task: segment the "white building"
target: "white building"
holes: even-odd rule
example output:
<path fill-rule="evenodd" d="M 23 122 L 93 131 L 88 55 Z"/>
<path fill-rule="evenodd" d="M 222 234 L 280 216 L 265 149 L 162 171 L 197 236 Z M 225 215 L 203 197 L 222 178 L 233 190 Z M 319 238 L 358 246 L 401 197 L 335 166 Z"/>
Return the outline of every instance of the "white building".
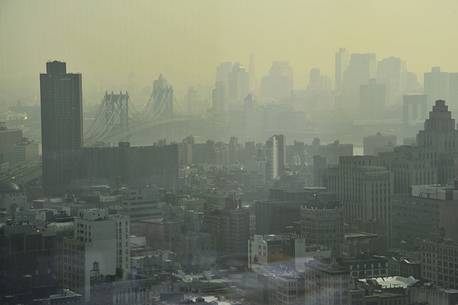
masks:
<path fill-rule="evenodd" d="M 75 221 L 74 234 L 74 239 L 64 241 L 63 262 L 63 285 L 67 288 L 72 289 L 84 294 L 86 300 L 90 300 L 91 281 L 102 278 L 106 276 L 114 276 L 126 278 L 130 271 L 130 246 L 129 242 L 130 228 L 130 222 L 128 216 L 121 215 L 117 214 L 113 215 L 109 215 L 107 210 L 101 209 L 89 209 L 80 211 L 79 216 Z"/>
<path fill-rule="evenodd" d="M 286 143 L 284 135 L 274 135 L 266 142 L 267 150 L 267 165 L 268 177 L 271 179 L 278 179 L 284 174 L 286 165 Z"/>

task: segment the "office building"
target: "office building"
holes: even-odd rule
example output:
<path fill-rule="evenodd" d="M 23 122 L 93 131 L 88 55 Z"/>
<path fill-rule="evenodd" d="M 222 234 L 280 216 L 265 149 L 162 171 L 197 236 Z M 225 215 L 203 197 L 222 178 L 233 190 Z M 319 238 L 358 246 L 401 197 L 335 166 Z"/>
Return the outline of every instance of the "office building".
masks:
<path fill-rule="evenodd" d="M 291 263 L 297 257 L 302 256 L 305 249 L 304 239 L 299 237 L 294 234 L 280 234 L 258 235 L 256 234 L 248 240 L 248 267 L 250 270 L 254 270 L 261 265 L 268 265 L 282 262 Z"/>
<path fill-rule="evenodd" d="M 364 155 L 371 155 L 376 156 L 382 152 L 389 152 L 394 150 L 394 148 L 397 144 L 397 139 L 395 135 L 382 135 L 379 131 L 376 135 L 368 136 L 363 139 L 363 143 Z"/>
<path fill-rule="evenodd" d="M 261 97 L 272 100 L 281 101 L 290 97 L 292 93 L 293 87 L 293 77 L 292 70 L 288 62 L 275 61 L 273 62 L 268 74 L 262 78 L 260 92 Z"/>
<path fill-rule="evenodd" d="M 308 154 L 313 157 L 318 156 L 325 159 L 327 165 L 337 165 L 341 156 L 353 156 L 353 144 L 348 144 L 340 143 L 340 141 L 336 140 L 334 142 L 327 144 L 322 144 L 319 138 L 314 138 L 312 144 L 306 145 L 305 149 Z"/>
<path fill-rule="evenodd" d="M 334 88 L 336 93 L 339 93 L 342 89 L 343 74 L 347 67 L 349 62 L 349 55 L 348 51 L 344 48 L 341 48 L 336 52 L 335 57 L 335 86 Z"/>
<path fill-rule="evenodd" d="M 416 240 L 427 239 L 442 237 L 458 240 L 458 225 L 455 219 L 458 212 L 458 190 L 456 185 L 447 186 L 435 185 L 412 185 L 410 194 L 400 194 L 393 197 L 392 204 L 392 211 L 393 243 L 397 245 L 403 243 L 411 247 L 415 247 Z"/>
<path fill-rule="evenodd" d="M 343 206 L 345 218 L 348 222 L 355 224 L 371 224 L 370 226 L 374 231 L 377 227 L 382 231 L 370 233 L 379 233 L 385 236 L 387 243 L 389 242 L 390 231 L 391 199 L 393 192 L 393 174 L 386 167 L 380 166 L 380 162 L 378 158 L 373 156 L 355 156 L 351 157 L 341 157 L 340 162 L 338 167 L 329 169 L 327 175 L 326 179 L 329 190 L 336 193 Z"/>
<path fill-rule="evenodd" d="M 153 184 L 171 190 L 177 189 L 177 185 L 179 162 L 179 149 L 177 144 L 163 145 L 139 146 L 132 146 L 127 142 L 121 142 L 118 146 L 104 147 L 86 147 L 80 150 L 79 177 L 81 180 L 98 178 L 107 181 L 107 183 L 123 183 L 131 185 L 142 185 Z"/>
<path fill-rule="evenodd" d="M 305 264 L 305 276 L 304 280 L 305 284 L 304 299 L 304 305 L 325 305 L 329 304 L 342 305 L 350 305 L 350 299 L 349 290 L 351 286 L 351 279 L 349 270 L 345 267 L 334 261 L 321 261 L 314 259 L 308 259 Z"/>
<path fill-rule="evenodd" d="M 421 274 L 424 279 L 440 287 L 450 289 L 458 289 L 458 267 L 457 263 L 458 253 L 458 244 L 456 241 L 444 240 L 425 240 L 420 244 L 421 262 Z"/>
<path fill-rule="evenodd" d="M 240 201 L 233 198 L 228 198 L 223 209 L 209 211 L 205 212 L 204 219 L 204 229 L 210 234 L 213 246 L 219 256 L 224 256 L 229 260 L 235 260 L 241 262 L 245 265 L 247 260 L 247 244 L 250 234 L 250 211 L 247 207 L 242 207 Z"/>
<path fill-rule="evenodd" d="M 258 299 L 261 304 L 272 305 L 292 305 L 303 304 L 304 300 L 304 274 L 295 270 L 294 265 L 290 262 L 286 263 L 280 263 L 269 265 L 261 266 L 255 270 L 258 281 L 261 287 L 260 291 L 258 293 Z"/>
<path fill-rule="evenodd" d="M 403 96 L 403 123 L 405 127 L 413 125 L 413 126 L 422 125 L 427 117 L 427 95 L 423 94 L 410 94 Z"/>
<path fill-rule="evenodd" d="M 370 79 L 376 78 L 376 55 L 372 53 L 367 53 L 361 54 L 355 53 L 351 55 L 350 60 L 348 65 L 344 72 L 342 84 L 342 98 L 343 98 L 341 107 L 350 111 L 355 111 L 360 104 L 359 97 L 359 93 L 361 85 L 367 84 Z"/>
<path fill-rule="evenodd" d="M 82 125 L 82 83 L 81 74 L 77 74 L 67 73 L 65 62 L 52 61 L 47 63 L 46 68 L 46 73 L 40 74 L 41 118 L 43 169 L 43 185 L 45 190 L 49 192 L 61 191 L 71 180 L 77 176 L 78 153 L 83 144 Z"/>
<path fill-rule="evenodd" d="M 367 83 L 360 85 L 359 98 L 360 106 L 359 110 L 361 111 L 361 117 L 365 119 L 380 119 L 384 114 L 386 103 L 386 85 L 378 83 L 375 79 L 370 79 Z"/>
<path fill-rule="evenodd" d="M 450 82 L 449 77 L 449 73 L 441 71 L 440 67 L 432 67 L 431 71 L 424 73 L 424 92 L 427 96 L 428 106 L 432 105 L 437 100 L 448 100 L 449 96 L 449 88 Z"/>
<path fill-rule="evenodd" d="M 228 85 L 227 92 L 230 102 L 238 108 L 242 105 L 245 98 L 249 93 L 249 74 L 245 67 L 238 63 L 234 63 L 231 70 L 228 75 Z"/>
<path fill-rule="evenodd" d="M 343 241 L 343 223 L 344 225 L 343 212 L 340 203 L 337 201 L 330 201 L 322 202 L 318 196 L 315 202 L 310 202 L 301 207 L 301 236 L 304 238 L 306 245 L 322 245 L 334 251 L 336 255 L 338 255 Z"/>
<path fill-rule="evenodd" d="M 389 57 L 383 59 L 378 62 L 377 67 L 377 83 L 385 85 L 386 95 L 386 101 L 387 105 L 397 105 L 400 103 L 402 94 L 405 92 L 406 64 L 400 58 L 394 57 Z"/>

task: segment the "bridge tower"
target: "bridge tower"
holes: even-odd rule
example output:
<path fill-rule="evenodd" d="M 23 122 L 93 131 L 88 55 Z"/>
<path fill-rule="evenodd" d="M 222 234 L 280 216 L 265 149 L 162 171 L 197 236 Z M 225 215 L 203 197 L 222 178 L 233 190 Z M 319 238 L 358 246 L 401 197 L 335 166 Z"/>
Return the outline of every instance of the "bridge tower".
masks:
<path fill-rule="evenodd" d="M 128 133 L 128 124 L 129 120 L 128 115 L 128 110 L 129 96 L 127 90 L 124 94 L 123 92 L 117 93 L 110 93 L 106 92 L 103 101 L 103 114 L 104 122 L 110 131 L 108 135 L 110 136 L 118 133 L 123 134 Z"/>
<path fill-rule="evenodd" d="M 96 144 L 94 143 L 108 141 L 113 142 L 128 141 L 129 127 L 129 96 L 126 90 L 125 94 L 122 92 L 116 93 L 112 92 L 110 93 L 106 92 L 92 123 L 89 129 L 85 132 L 84 141 L 86 145 Z"/>

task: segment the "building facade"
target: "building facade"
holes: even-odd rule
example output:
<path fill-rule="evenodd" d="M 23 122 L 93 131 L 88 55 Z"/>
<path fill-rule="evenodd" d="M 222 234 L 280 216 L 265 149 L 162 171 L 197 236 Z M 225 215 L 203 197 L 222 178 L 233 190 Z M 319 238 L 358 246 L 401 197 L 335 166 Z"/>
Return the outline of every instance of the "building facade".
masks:
<path fill-rule="evenodd" d="M 79 151 L 83 144 L 82 123 L 82 81 L 81 74 L 72 74 L 66 72 L 66 64 L 63 62 L 53 61 L 46 64 L 46 73 L 40 74 L 41 118 L 42 128 L 43 182 L 44 187 L 48 192 L 52 192 L 66 186 L 73 178 L 77 177 L 78 165 L 77 159 Z"/>

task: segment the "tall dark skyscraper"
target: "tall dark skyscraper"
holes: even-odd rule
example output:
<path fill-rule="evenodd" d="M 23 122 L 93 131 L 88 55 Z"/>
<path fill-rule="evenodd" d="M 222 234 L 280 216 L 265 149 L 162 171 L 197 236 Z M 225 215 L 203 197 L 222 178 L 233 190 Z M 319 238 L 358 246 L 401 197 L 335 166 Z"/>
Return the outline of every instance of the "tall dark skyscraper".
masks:
<path fill-rule="evenodd" d="M 78 168 L 77 163 L 78 152 L 82 145 L 82 81 L 81 74 L 70 74 L 66 72 L 66 63 L 62 62 L 55 61 L 46 63 L 46 73 L 40 74 L 40 80 L 42 136 L 43 170 L 43 186 L 47 192 L 55 192 L 64 187 L 76 176 Z"/>

